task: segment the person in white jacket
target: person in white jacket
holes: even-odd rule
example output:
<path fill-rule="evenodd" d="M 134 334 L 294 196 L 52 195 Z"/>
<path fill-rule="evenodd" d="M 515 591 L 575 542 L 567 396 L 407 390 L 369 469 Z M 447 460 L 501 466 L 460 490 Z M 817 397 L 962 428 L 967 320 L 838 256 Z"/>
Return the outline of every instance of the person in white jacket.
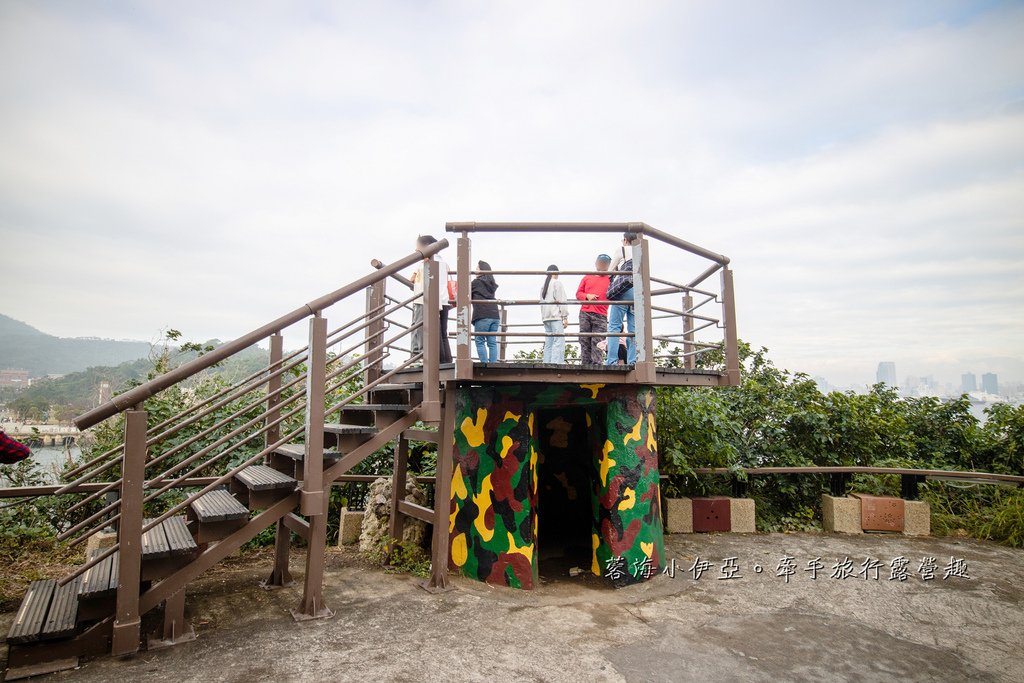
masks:
<path fill-rule="evenodd" d="M 558 279 L 558 268 L 555 264 L 547 267 L 548 273 L 541 291 L 541 315 L 545 330 L 545 337 L 543 357 L 544 363 L 557 364 L 565 364 L 565 339 L 564 335 L 568 322 L 568 307 L 566 303 L 567 299 L 563 284 Z"/>
<path fill-rule="evenodd" d="M 452 357 L 447 328 L 448 324 L 448 314 L 453 302 L 450 301 L 447 287 L 450 275 L 447 264 L 438 253 L 435 257 L 439 264 L 439 295 L 438 299 L 439 313 L 439 362 L 443 364 L 452 362 Z M 413 283 L 413 294 L 419 297 L 412 304 L 412 326 L 422 323 L 424 319 L 424 270 L 426 263 L 429 259 L 424 259 L 418 268 L 410 276 Z M 423 343 L 424 331 L 422 325 L 412 331 L 410 345 L 413 354 L 423 352 Z M 429 235 L 420 235 L 416 241 L 416 249 L 420 250 L 436 242 L 435 238 Z"/>

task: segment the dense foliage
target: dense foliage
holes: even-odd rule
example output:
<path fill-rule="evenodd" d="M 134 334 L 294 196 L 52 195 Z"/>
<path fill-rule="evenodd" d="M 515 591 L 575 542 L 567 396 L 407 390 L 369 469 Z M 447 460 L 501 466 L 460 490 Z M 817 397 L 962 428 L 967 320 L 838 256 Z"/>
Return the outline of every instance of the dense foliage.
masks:
<path fill-rule="evenodd" d="M 711 390 L 676 388 L 659 388 L 658 431 L 663 473 L 671 475 L 665 492 L 670 495 L 728 492 L 729 477 L 695 477 L 692 469 L 700 467 L 805 466 L 868 466 L 972 470 L 1024 475 L 1024 406 L 996 405 L 987 409 L 987 420 L 982 424 L 971 414 L 969 399 L 901 398 L 893 388 L 878 384 L 865 394 L 837 392 L 822 393 L 808 376 L 776 368 L 763 348 L 756 351 L 742 345 L 743 381 L 740 387 Z M 988 486 L 960 487 L 951 484 L 927 483 L 923 496 L 934 504 L 937 532 L 964 530 L 978 536 L 1022 545 L 1024 491 Z M 752 477 L 747 483 L 751 495 L 757 499 L 759 524 L 765 529 L 806 528 L 815 525 L 820 493 L 828 487 L 824 477 L 803 475 Z M 898 477 L 856 476 L 853 484 L 861 491 L 899 495 Z M 706 364 L 717 364 L 722 360 L 709 353 Z"/>
<path fill-rule="evenodd" d="M 861 465 L 972 470 L 1024 474 L 1024 407 L 1000 404 L 989 408 L 984 424 L 972 416 L 967 399 L 900 398 L 892 389 L 879 384 L 865 394 L 820 391 L 808 376 L 776 368 L 765 351 L 742 346 L 743 381 L 740 387 L 719 389 L 660 388 L 657 418 L 662 471 L 670 476 L 663 491 L 668 495 L 728 493 L 731 482 L 728 476 L 694 476 L 695 467 Z M 263 395 L 258 390 L 237 397 L 150 447 L 150 456 L 167 458 L 147 473 L 148 478 L 177 464 L 179 477 L 203 461 L 208 463 L 195 476 L 219 475 L 259 453 L 266 443 L 249 423 L 261 424 Z M 938 533 L 965 533 L 1018 546 L 1024 545 L 1024 489 L 927 483 L 922 494 L 933 506 L 933 529 Z M 828 485 L 822 476 L 794 475 L 750 478 L 747 488 L 758 504 L 758 522 L 762 530 L 812 529 L 818 526 L 819 495 Z M 32 539 L 48 539 L 103 507 L 99 500 L 69 515 L 68 509 L 80 496 L 42 497 L 15 506 L 0 500 L 0 543 L 12 553 Z M 145 402 L 151 427 L 222 391 L 231 382 L 224 373 L 210 373 L 171 388 Z M 347 484 L 331 488 L 329 534 L 336 537 L 339 507 L 362 508 L 367 485 Z M 84 450 L 83 458 L 95 457 L 121 443 L 123 422 L 117 417 L 93 429 L 93 443 Z M 171 351 L 169 346 L 153 361 L 149 376 L 157 376 L 181 360 L 180 354 L 204 353 L 210 345 L 184 344 Z M 413 444 L 410 460 L 411 472 L 429 475 L 435 472 L 436 456 L 429 444 Z M 25 465 L 0 467 L 0 484 L 5 486 L 38 483 L 38 472 Z M 853 484 L 861 491 L 899 494 L 898 477 L 858 476 Z M 389 475 L 394 454 L 389 446 L 366 460 L 353 473 Z M 176 488 L 147 506 L 147 516 L 161 513 L 187 494 Z M 362 388 L 358 376 L 332 392 L 325 401 L 328 407 Z M 283 435 L 302 426 L 301 410 L 281 425 Z M 708 366 L 721 365 L 721 356 L 710 352 L 702 362 Z M 285 399 L 304 390 L 300 381 L 282 393 Z M 305 370 L 299 365 L 283 377 L 286 384 Z M 254 543 L 270 543 L 272 531 L 259 535 Z M 116 479 L 120 471 L 114 466 L 103 478 Z M 185 461 L 202 450 L 206 452 L 194 464 Z"/>
<path fill-rule="evenodd" d="M 107 381 L 114 396 L 152 375 L 153 368 L 157 366 L 169 368 L 192 359 L 204 352 L 220 345 L 220 340 L 211 340 L 204 343 L 180 342 L 181 332 L 171 329 L 165 333 L 165 344 L 153 347 L 146 357 L 112 366 L 95 366 L 79 372 L 73 372 L 57 378 L 37 380 L 30 386 L 6 397 L 6 406 L 20 418 L 30 421 L 53 420 L 65 422 L 97 405 L 99 383 Z M 218 376 L 229 382 L 247 376 L 267 366 L 269 352 L 254 346 L 238 353 L 203 374 L 201 378 Z"/>

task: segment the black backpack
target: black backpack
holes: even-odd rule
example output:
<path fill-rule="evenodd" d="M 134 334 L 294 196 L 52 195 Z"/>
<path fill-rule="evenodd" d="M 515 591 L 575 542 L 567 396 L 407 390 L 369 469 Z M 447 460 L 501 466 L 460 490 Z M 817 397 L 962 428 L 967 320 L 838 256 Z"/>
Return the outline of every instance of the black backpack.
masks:
<path fill-rule="evenodd" d="M 633 277 L 631 273 L 627 275 L 614 275 L 611 281 L 606 295 L 608 300 L 617 300 L 620 296 L 633 287 Z M 621 271 L 633 271 L 633 262 L 632 258 L 626 259 L 625 247 L 622 247 L 624 260 L 620 262 L 616 270 Z"/>

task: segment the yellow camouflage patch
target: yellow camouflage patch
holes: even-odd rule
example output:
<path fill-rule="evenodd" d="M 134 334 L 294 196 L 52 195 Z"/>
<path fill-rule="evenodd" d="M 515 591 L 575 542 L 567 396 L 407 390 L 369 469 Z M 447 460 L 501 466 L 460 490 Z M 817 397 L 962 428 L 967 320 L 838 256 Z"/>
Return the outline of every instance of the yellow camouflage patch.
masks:
<path fill-rule="evenodd" d="M 452 538 L 452 547 L 451 551 L 453 563 L 461 568 L 466 562 L 468 558 L 468 547 L 465 533 L 460 533 Z"/>
<path fill-rule="evenodd" d="M 603 488 L 607 486 L 607 479 L 609 471 L 617 462 L 609 456 L 614 447 L 614 446 L 610 440 L 607 439 L 602 451 L 602 457 L 600 461 L 600 475 Z"/>
<path fill-rule="evenodd" d="M 484 407 L 477 410 L 477 418 L 475 422 L 466 416 L 461 425 L 461 429 L 470 447 L 480 447 L 484 442 L 484 426 L 486 419 L 487 411 Z"/>

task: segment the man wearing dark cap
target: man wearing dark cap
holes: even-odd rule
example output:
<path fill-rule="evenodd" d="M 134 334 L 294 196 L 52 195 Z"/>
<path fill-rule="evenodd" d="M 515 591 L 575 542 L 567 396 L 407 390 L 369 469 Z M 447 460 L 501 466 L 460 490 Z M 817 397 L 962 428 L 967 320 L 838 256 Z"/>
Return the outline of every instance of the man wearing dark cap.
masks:
<path fill-rule="evenodd" d="M 608 306 L 603 304 L 585 304 L 581 306 L 579 326 L 581 334 L 580 341 L 582 364 L 603 364 L 605 355 L 597 346 L 604 338 L 599 336 L 588 336 L 584 333 L 597 333 L 604 334 L 607 330 L 607 320 Z M 606 299 L 610 279 L 608 275 L 592 274 L 583 277 L 576 294 L 577 301 L 600 301 Z M 600 254 L 596 260 L 595 269 L 602 272 L 608 271 L 612 258 L 606 254 Z"/>

